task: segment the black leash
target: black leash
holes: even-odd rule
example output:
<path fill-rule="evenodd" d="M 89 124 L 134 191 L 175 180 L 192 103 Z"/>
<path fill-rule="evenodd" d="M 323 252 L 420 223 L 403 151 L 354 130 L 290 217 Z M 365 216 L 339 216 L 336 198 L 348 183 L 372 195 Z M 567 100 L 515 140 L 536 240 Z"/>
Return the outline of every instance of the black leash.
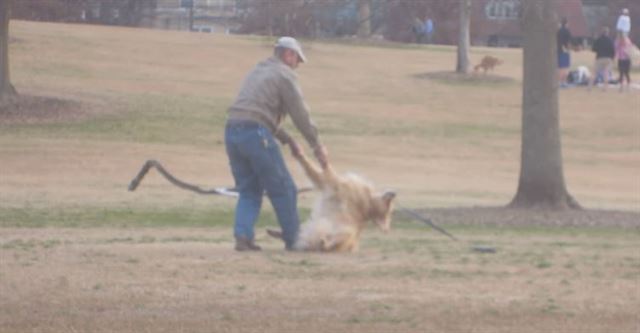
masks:
<path fill-rule="evenodd" d="M 143 179 L 152 168 L 154 168 L 172 184 L 182 189 L 205 195 L 219 195 L 231 197 L 238 197 L 238 192 L 236 188 L 231 188 L 221 187 L 210 189 L 204 189 L 192 184 L 183 181 L 176 178 L 157 161 L 155 160 L 147 160 L 141 169 L 128 186 L 128 191 L 135 191 L 139 186 Z M 306 187 L 298 189 L 298 193 L 308 192 L 313 190 L 314 188 Z"/>
<path fill-rule="evenodd" d="M 458 241 L 458 239 L 452 235 L 442 228 L 436 225 L 432 222 L 430 218 L 425 217 L 421 215 L 415 211 L 404 207 L 396 203 L 397 210 L 406 214 L 406 215 L 425 223 L 437 231 L 447 236 L 453 240 Z"/>
<path fill-rule="evenodd" d="M 238 195 L 237 189 L 233 188 L 225 188 L 203 189 L 192 184 L 187 183 L 176 178 L 165 169 L 158 161 L 152 160 L 148 160 L 144 165 L 128 187 L 129 191 L 135 191 L 140 184 L 142 180 L 151 168 L 156 168 L 160 174 L 173 184 L 185 190 L 207 195 L 220 195 L 232 197 L 237 197 Z M 398 210 L 413 218 L 423 222 L 439 232 L 447 236 L 455 241 L 459 240 L 442 228 L 436 225 L 428 218 L 424 217 L 415 211 L 396 204 Z M 298 189 L 298 193 L 308 192 L 313 190 L 314 188 L 306 187 Z"/>

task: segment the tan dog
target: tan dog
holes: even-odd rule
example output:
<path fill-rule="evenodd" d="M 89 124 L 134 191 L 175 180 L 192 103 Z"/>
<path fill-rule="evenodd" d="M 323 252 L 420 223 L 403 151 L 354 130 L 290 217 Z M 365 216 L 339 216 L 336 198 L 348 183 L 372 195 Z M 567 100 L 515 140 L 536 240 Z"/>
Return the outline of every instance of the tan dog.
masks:
<path fill-rule="evenodd" d="M 479 64 L 474 67 L 474 72 L 477 72 L 481 67 L 486 75 L 488 70 L 492 70 L 497 66 L 503 63 L 503 61 L 495 57 L 491 56 L 485 56 L 481 61 Z"/>
<path fill-rule="evenodd" d="M 360 236 L 368 221 L 374 222 L 385 232 L 390 229 L 391 215 L 395 193 L 390 191 L 379 194 L 375 194 L 373 186 L 358 176 L 353 174 L 338 176 L 330 166 L 323 170 L 311 164 L 305 155 L 301 152 L 295 156 L 316 188 L 320 190 L 320 195 L 312 211 L 310 219 L 302 227 L 294 246 L 294 250 L 309 251 L 324 251 L 349 252 L 357 250 Z M 277 231 L 267 230 L 270 236 L 281 238 L 281 233 Z"/>

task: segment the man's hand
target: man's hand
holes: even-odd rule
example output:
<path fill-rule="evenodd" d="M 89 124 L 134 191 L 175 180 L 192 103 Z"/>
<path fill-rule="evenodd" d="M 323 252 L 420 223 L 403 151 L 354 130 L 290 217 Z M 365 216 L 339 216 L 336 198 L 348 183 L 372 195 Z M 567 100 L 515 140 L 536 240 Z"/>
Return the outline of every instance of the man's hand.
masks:
<path fill-rule="evenodd" d="M 328 165 L 328 153 L 326 149 L 323 145 L 319 145 L 314 148 L 314 154 L 316 158 L 320 164 L 322 168 L 323 169 L 327 169 Z"/>
<path fill-rule="evenodd" d="M 294 157 L 299 158 L 302 154 L 303 156 L 304 152 L 300 146 L 292 139 L 288 142 L 289 148 L 290 146 L 291 153 Z"/>

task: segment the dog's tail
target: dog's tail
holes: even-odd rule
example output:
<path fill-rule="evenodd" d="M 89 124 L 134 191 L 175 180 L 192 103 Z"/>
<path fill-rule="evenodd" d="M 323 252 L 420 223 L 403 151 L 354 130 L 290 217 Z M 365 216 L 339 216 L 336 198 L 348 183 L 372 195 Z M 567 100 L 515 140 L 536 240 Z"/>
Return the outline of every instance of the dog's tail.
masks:
<path fill-rule="evenodd" d="M 283 240 L 283 235 L 281 231 L 271 230 L 273 229 L 267 229 L 267 234 L 272 237 L 278 239 Z"/>

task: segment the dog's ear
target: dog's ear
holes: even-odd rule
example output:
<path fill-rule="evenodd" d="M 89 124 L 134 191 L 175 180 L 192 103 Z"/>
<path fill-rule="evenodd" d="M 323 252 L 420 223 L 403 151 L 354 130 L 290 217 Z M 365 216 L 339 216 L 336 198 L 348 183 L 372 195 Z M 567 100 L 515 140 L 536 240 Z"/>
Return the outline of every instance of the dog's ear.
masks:
<path fill-rule="evenodd" d="M 388 205 L 390 205 L 390 204 L 396 196 L 396 194 L 394 191 L 388 190 L 384 192 L 382 196 L 382 200 Z"/>

